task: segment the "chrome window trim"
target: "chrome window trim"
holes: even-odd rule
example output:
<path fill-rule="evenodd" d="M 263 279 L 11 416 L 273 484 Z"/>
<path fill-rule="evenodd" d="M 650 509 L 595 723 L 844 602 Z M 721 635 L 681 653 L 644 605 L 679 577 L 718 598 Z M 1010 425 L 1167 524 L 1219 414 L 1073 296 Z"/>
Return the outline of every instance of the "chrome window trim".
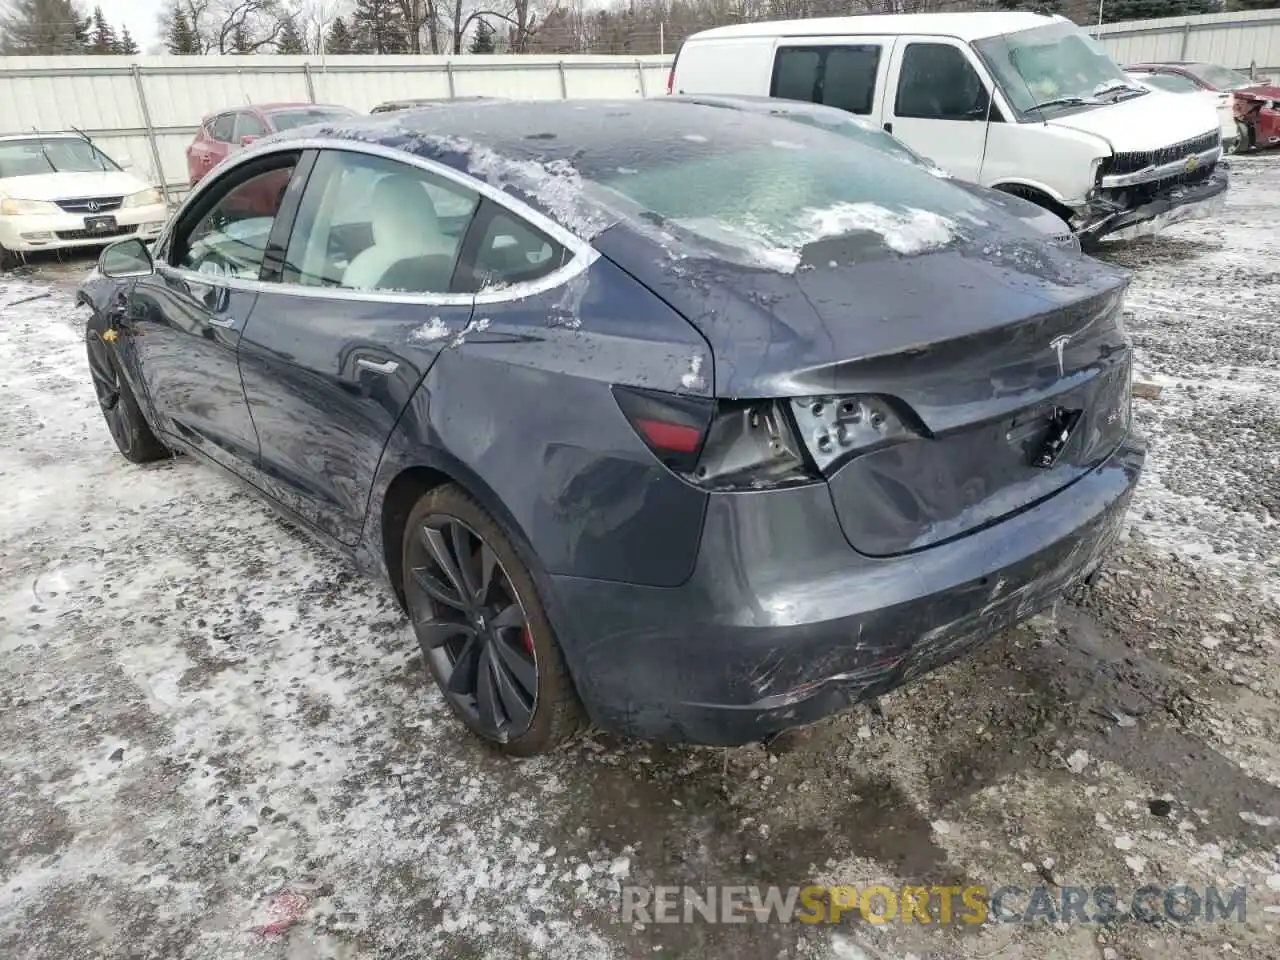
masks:
<path fill-rule="evenodd" d="M 1149 166 L 1140 170 L 1125 174 L 1104 175 L 1100 183 L 1101 188 L 1115 188 L 1136 185 L 1178 174 L 1185 171 L 1188 162 L 1193 156 L 1197 161 L 1197 166 L 1214 164 L 1221 158 L 1222 150 L 1220 146 L 1199 153 L 1189 154 L 1177 160 L 1158 166 Z"/>
<path fill-rule="evenodd" d="M 360 153 L 404 163 L 473 191 L 535 227 L 570 252 L 571 256 L 563 266 L 537 279 L 469 293 L 442 293 L 432 294 L 370 291 L 218 277 L 189 270 L 161 260 L 156 267 L 191 282 L 220 285 L 233 290 L 333 300 L 445 306 L 493 304 L 513 302 L 561 287 L 586 271 L 601 255 L 590 244 L 545 215 L 493 185 L 438 162 L 402 150 L 368 142 L 329 137 L 319 137 L 257 144 L 251 149 L 234 154 L 198 183 L 176 212 L 156 244 L 164 243 L 166 255 L 171 251 L 170 240 L 184 212 L 208 190 L 231 175 L 240 166 L 277 153 L 300 153 L 310 150 L 335 150 Z"/>

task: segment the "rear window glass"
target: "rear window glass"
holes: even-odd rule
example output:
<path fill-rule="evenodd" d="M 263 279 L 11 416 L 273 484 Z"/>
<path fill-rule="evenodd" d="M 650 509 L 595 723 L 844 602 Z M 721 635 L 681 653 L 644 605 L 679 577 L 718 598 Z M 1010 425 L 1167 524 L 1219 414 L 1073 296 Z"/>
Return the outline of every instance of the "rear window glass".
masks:
<path fill-rule="evenodd" d="M 744 116 L 736 123 L 702 127 L 706 133 L 687 133 L 662 143 L 661 148 L 633 154 L 633 166 L 581 171 L 600 186 L 602 203 L 620 206 L 631 218 L 692 235 L 718 251 L 733 250 L 745 255 L 750 265 L 786 267 L 798 263 L 797 251 L 812 242 L 865 230 L 879 234 L 890 248 L 908 254 L 948 243 L 960 222 L 988 209 L 980 200 L 920 167 L 891 160 L 882 148 L 867 146 L 851 138 L 793 122 Z"/>
<path fill-rule="evenodd" d="M 285 131 L 312 124 L 330 121 L 355 115 L 354 111 L 343 108 L 300 108 L 273 112 L 269 115 L 272 123 L 277 131 Z"/>

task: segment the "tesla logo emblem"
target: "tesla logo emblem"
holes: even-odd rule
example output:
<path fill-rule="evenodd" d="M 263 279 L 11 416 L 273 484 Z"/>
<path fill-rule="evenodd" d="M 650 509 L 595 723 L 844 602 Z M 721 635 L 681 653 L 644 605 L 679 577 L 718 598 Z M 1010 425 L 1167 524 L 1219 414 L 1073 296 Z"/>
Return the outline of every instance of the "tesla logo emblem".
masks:
<path fill-rule="evenodd" d="M 91 200 L 86 203 L 86 209 L 90 212 L 98 212 L 101 208 L 101 204 L 96 200 Z"/>
<path fill-rule="evenodd" d="M 1071 337 L 1066 335 L 1062 335 L 1053 339 L 1050 343 L 1050 348 L 1054 350 L 1056 358 L 1059 377 L 1063 377 L 1065 373 L 1064 362 L 1064 352 L 1065 348 L 1070 341 Z"/>

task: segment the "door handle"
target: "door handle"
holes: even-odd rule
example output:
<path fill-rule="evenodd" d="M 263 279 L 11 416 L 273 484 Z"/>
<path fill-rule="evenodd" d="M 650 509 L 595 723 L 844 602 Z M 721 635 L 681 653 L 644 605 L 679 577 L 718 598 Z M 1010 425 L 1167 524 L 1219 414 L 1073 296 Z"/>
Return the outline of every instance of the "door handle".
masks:
<path fill-rule="evenodd" d="M 237 321 L 235 317 L 229 317 L 213 316 L 208 319 L 208 324 L 219 327 L 230 329 L 235 327 Z"/>
<path fill-rule="evenodd" d="M 888 133 L 892 134 L 893 128 L 893 123 L 888 121 L 883 123 L 883 129 Z"/>
<path fill-rule="evenodd" d="M 368 371 L 384 375 L 390 375 L 395 373 L 398 368 L 398 362 L 391 360 L 380 362 L 367 358 L 361 357 L 356 360 L 356 365 L 361 368 Z"/>

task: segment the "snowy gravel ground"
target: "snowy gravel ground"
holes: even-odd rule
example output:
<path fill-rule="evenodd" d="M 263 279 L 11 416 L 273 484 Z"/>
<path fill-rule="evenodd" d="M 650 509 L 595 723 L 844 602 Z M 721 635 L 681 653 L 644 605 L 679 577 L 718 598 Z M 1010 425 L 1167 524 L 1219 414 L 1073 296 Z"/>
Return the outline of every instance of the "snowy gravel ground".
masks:
<path fill-rule="evenodd" d="M 672 748 L 587 736 L 554 758 L 503 762 L 463 735 L 430 685 L 388 589 L 364 579 L 237 487 L 186 458 L 138 469 L 116 455 L 92 397 L 66 268 L 0 281 L 0 872 L 0 957 L 43 958 L 612 958 L 616 957 L 851 958 L 855 960 L 1276 957 L 1280 928 L 1280 357 L 1280 156 L 1240 159 L 1225 217 L 1106 255 L 1137 272 L 1129 303 L 1141 377 L 1164 387 L 1158 400 L 1135 402 L 1138 425 L 1154 442 L 1129 534 L 1094 586 L 956 664 L 884 699 L 882 716 L 858 710 L 790 737 L 773 751 Z M 618 884 L 897 884 L 923 883 L 1056 884 L 1244 884 L 1250 893 L 1246 923 L 984 926 L 621 925 L 615 920 Z"/>

